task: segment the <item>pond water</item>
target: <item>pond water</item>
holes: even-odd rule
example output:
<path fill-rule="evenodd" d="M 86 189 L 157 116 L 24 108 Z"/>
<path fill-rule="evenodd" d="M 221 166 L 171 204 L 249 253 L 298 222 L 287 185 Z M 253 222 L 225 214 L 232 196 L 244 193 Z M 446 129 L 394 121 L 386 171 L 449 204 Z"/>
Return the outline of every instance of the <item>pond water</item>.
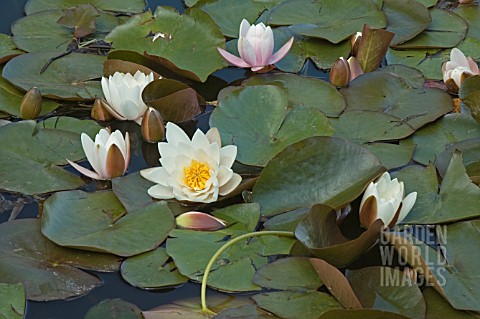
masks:
<path fill-rule="evenodd" d="M 121 298 L 134 304 L 143 310 L 147 310 L 163 304 L 167 304 L 173 301 L 200 296 L 200 284 L 187 283 L 177 288 L 149 291 L 136 288 L 126 283 L 118 272 L 112 273 L 94 273 L 103 281 L 103 285 L 95 289 L 85 296 L 70 300 L 49 302 L 27 302 L 26 319 L 82 319 L 91 307 L 106 299 Z M 0 193 L 4 212 L 0 211 L 0 223 L 8 220 L 12 208 L 20 201 L 25 202 L 17 218 L 35 218 L 38 214 L 38 204 L 34 198 L 19 198 L 7 193 Z M 10 34 L 10 26 L 12 22 L 24 15 L 23 10 L 26 0 L 3 0 L 0 4 L 0 33 Z M 137 151 L 133 150 L 133 155 L 128 172 L 135 172 L 148 166 L 141 151 L 141 141 L 133 141 L 132 146 L 137 145 Z M 244 70 L 233 68 L 217 71 L 215 75 L 228 82 L 232 82 L 245 77 Z M 166 5 L 171 6 L 182 12 L 185 9 L 181 0 L 149 0 L 147 8 L 153 9 L 159 5 Z M 325 78 L 329 75 L 317 69 L 312 63 L 308 62 L 302 72 L 303 75 L 307 75 Z M 208 129 L 208 114 L 198 118 L 197 126 L 204 130 Z M 125 129 L 124 125 L 133 124 L 114 123 L 113 128 Z M 128 130 L 136 130 L 139 134 L 139 128 L 134 123 Z M 153 145 L 147 145 L 143 144 L 143 148 L 147 147 L 151 149 Z M 208 291 L 209 296 L 214 295 L 215 291 Z"/>

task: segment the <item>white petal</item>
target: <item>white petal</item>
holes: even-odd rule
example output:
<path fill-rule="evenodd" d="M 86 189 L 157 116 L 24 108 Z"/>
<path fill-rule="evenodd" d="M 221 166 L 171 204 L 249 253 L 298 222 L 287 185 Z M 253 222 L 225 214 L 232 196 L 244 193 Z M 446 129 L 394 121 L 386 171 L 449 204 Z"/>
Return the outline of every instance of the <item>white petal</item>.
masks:
<path fill-rule="evenodd" d="M 193 137 L 192 138 L 192 145 L 197 149 L 207 149 L 210 144 L 210 142 L 204 133 L 199 129 L 197 129 Z"/>
<path fill-rule="evenodd" d="M 468 67 L 468 61 L 466 57 L 461 50 L 457 49 L 458 48 L 453 48 L 450 53 L 450 60 L 456 62 L 461 66 Z"/>
<path fill-rule="evenodd" d="M 249 64 L 249 66 L 257 66 L 256 61 L 256 57 L 253 45 L 246 39 L 246 38 L 242 37 L 238 40 L 238 50 L 242 60 Z"/>
<path fill-rule="evenodd" d="M 221 166 L 225 166 L 229 168 L 233 165 L 234 162 L 237 155 L 237 147 L 234 145 L 229 145 L 222 147 L 220 150 L 220 161 L 219 165 Z"/>
<path fill-rule="evenodd" d="M 77 164 L 67 159 L 66 159 L 69 164 L 78 171 L 84 175 L 93 179 L 100 180 L 102 180 L 102 178 L 96 173 Z"/>
<path fill-rule="evenodd" d="M 274 38 L 272 29 L 269 27 L 267 27 L 264 32 L 262 37 L 261 44 L 261 59 L 259 65 L 264 66 L 269 64 L 269 61 L 272 55 L 274 47 Z"/>
<path fill-rule="evenodd" d="M 189 138 L 185 132 L 179 127 L 173 123 L 172 122 L 168 122 L 166 126 L 166 138 L 168 142 L 174 146 L 176 146 L 181 142 L 188 144 L 192 143 L 191 142 Z"/>
<path fill-rule="evenodd" d="M 376 185 L 374 182 L 371 182 L 366 189 L 362 198 L 359 210 L 361 211 L 362 208 L 364 203 L 368 197 L 373 196 L 376 198 L 378 203 L 378 193 Z"/>
<path fill-rule="evenodd" d="M 403 220 L 408 214 L 413 207 L 416 201 L 417 196 L 417 192 L 412 192 L 407 196 L 403 199 L 402 204 L 402 208 L 401 208 L 397 222 L 397 224 L 403 221 Z"/>
<path fill-rule="evenodd" d="M 147 179 L 155 183 L 160 184 L 166 186 L 168 185 L 168 179 L 170 178 L 170 174 L 162 167 L 158 167 L 154 169 L 150 171 L 149 171 L 147 176 L 143 176 Z"/>
<path fill-rule="evenodd" d="M 228 194 L 234 190 L 240 183 L 242 179 L 240 175 L 235 173 L 233 173 L 233 175 L 231 179 L 225 184 L 219 188 L 219 195 L 223 196 Z"/>
<path fill-rule="evenodd" d="M 210 143 L 210 144 L 217 143 L 218 147 L 221 148 L 221 138 L 218 130 L 216 127 L 212 127 L 207 131 L 206 136 Z"/>
<path fill-rule="evenodd" d="M 234 173 L 233 172 L 231 169 L 224 166 L 220 166 L 220 167 L 217 174 L 218 184 L 219 187 L 221 187 L 227 183 L 232 177 Z"/>
<path fill-rule="evenodd" d="M 158 148 L 160 156 L 162 157 L 166 157 L 170 156 L 175 157 L 177 154 L 177 148 L 173 144 L 165 142 L 159 142 L 158 144 Z"/>
<path fill-rule="evenodd" d="M 102 90 L 104 94 L 105 99 L 108 101 L 112 100 L 111 99 L 109 89 L 108 82 L 108 78 L 102 77 L 101 82 Z"/>
<path fill-rule="evenodd" d="M 151 197 L 159 199 L 170 199 L 174 198 L 174 194 L 173 193 L 172 188 L 158 184 L 157 184 L 148 189 L 148 193 Z"/>
<path fill-rule="evenodd" d="M 250 26 L 249 22 L 245 19 L 243 19 L 240 25 L 239 33 L 239 37 L 245 37 L 247 34 L 250 27 Z"/>
<path fill-rule="evenodd" d="M 398 204 L 397 206 L 393 201 L 389 201 L 387 202 L 382 204 L 378 206 L 377 218 L 380 218 L 383 222 L 386 228 L 388 226 L 393 219 L 398 208 Z"/>

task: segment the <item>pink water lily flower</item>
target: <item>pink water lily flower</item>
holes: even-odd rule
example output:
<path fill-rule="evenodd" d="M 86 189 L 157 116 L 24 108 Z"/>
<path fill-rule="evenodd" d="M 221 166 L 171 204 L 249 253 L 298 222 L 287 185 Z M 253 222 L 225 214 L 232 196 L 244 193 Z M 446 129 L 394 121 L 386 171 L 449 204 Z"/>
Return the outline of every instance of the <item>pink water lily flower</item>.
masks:
<path fill-rule="evenodd" d="M 255 25 L 250 25 L 248 21 L 243 19 L 240 26 L 239 37 L 237 47 L 240 57 L 240 58 L 220 48 L 217 48 L 226 61 L 238 67 L 245 68 L 251 68 L 251 70 L 255 72 L 260 70 L 279 61 L 286 56 L 292 45 L 294 39 L 293 37 L 274 54 L 273 55 L 274 43 L 274 39 L 273 32 L 269 25 L 267 28 L 263 23 Z"/>
<path fill-rule="evenodd" d="M 452 48 L 450 55 L 450 61 L 445 62 L 442 66 L 443 76 L 444 82 L 449 90 L 456 93 L 460 88 L 462 84 L 465 79 L 471 76 L 480 74 L 479 68 L 475 61 L 470 57 L 466 57 L 462 51 L 456 48 Z"/>

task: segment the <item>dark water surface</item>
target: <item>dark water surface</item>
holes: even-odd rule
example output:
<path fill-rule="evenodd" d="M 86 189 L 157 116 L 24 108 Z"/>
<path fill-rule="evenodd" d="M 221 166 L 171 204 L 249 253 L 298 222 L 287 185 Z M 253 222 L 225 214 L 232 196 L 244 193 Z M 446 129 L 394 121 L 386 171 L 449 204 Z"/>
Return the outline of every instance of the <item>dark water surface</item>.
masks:
<path fill-rule="evenodd" d="M 147 310 L 163 304 L 167 304 L 177 300 L 200 296 L 200 284 L 187 283 L 178 288 L 149 291 L 136 288 L 123 281 L 118 271 L 114 273 L 94 273 L 103 280 L 103 285 L 95 289 L 88 295 L 71 300 L 51 302 L 28 302 L 26 319 L 82 319 L 91 307 L 106 299 L 120 298 L 133 303 L 143 310 Z M 10 34 L 10 26 L 12 22 L 24 15 L 23 10 L 26 0 L 0 0 L 0 33 Z M 17 218 L 36 218 L 38 213 L 38 205 L 34 199 L 26 199 L 26 203 Z M 229 82 L 245 77 L 243 70 L 230 68 L 216 72 L 215 75 Z M 181 0 L 147 0 L 148 6 L 152 11 L 159 5 L 169 5 L 182 12 L 184 8 Z M 136 151 L 132 158 L 129 173 L 148 167 L 140 151 Z M 309 61 L 301 74 L 326 78 L 326 73 L 320 71 Z M 4 202 L 8 201 L 13 205 L 18 199 L 8 194 L 2 194 Z M 10 214 L 7 206 L 7 211 L 0 214 L 0 223 L 7 221 Z M 208 116 L 204 116 L 199 125 L 204 129 L 208 124 Z M 125 127 L 120 127 L 124 124 L 119 124 L 118 128 L 125 132 Z M 209 291 L 209 296 L 216 293 Z"/>

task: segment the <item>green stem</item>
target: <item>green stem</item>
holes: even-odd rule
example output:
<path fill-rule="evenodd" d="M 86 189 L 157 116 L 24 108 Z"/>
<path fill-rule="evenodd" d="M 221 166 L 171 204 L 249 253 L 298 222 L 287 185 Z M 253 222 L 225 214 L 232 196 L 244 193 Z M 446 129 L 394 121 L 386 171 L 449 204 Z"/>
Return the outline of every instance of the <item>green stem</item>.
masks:
<path fill-rule="evenodd" d="M 208 308 L 206 301 L 206 292 L 208 276 L 214 263 L 219 256 L 228 248 L 234 244 L 247 238 L 263 236 L 270 235 L 276 236 L 291 237 L 295 237 L 295 234 L 293 232 L 283 231 L 259 231 L 245 234 L 237 237 L 229 241 L 219 248 L 209 261 L 207 265 L 202 279 L 201 294 L 201 304 L 203 312 L 209 314 L 216 314 Z"/>

